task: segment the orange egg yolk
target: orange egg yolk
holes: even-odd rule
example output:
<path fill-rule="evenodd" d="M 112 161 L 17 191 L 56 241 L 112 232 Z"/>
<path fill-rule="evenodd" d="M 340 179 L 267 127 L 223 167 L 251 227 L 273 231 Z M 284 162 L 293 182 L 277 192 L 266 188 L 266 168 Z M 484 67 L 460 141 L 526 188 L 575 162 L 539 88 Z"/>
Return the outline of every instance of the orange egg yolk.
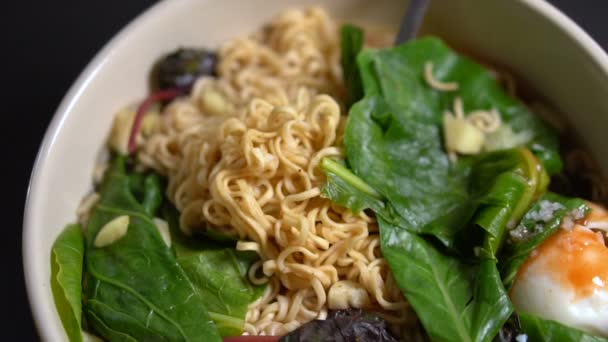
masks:
<path fill-rule="evenodd" d="M 570 230 L 561 229 L 546 240 L 535 250 L 531 254 L 518 272 L 517 278 L 523 276 L 528 270 L 530 265 L 539 263 L 540 269 L 546 270 L 562 287 L 571 289 L 575 294 L 576 299 L 588 297 L 597 289 L 606 290 L 608 285 L 608 249 L 605 244 L 602 236 L 583 226 L 577 224 Z"/>

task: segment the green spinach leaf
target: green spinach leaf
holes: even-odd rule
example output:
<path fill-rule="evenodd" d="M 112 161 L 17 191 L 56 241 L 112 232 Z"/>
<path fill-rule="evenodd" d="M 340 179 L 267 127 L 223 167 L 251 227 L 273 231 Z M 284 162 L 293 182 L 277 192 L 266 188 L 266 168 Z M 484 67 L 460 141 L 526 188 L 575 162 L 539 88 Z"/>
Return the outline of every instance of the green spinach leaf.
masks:
<path fill-rule="evenodd" d="M 177 261 L 173 252 L 164 242 L 144 205 L 137 201 L 131 190 L 126 169 L 126 157 L 116 157 L 107 173 L 100 189 L 100 200 L 93 210 L 86 234 L 87 250 L 85 257 L 85 267 L 84 311 L 89 325 L 104 338 L 121 341 L 149 340 L 160 341 L 221 341 L 217 329 L 207 312 L 205 299 L 197 290 Z M 106 223 L 120 215 L 128 215 L 130 220 L 127 232 L 122 238 L 110 245 L 100 248 L 95 247 L 93 243 L 97 234 Z"/>
<path fill-rule="evenodd" d="M 347 108 L 357 101 L 363 96 L 363 92 L 360 74 L 356 61 L 356 57 L 363 48 L 364 34 L 361 28 L 348 24 L 341 27 L 341 62 L 344 82 L 346 89 L 346 102 Z"/>
<path fill-rule="evenodd" d="M 397 118 L 408 115 L 403 111 L 392 110 L 380 96 L 376 95 L 362 99 L 351 108 L 344 138 L 348 163 L 353 172 L 389 201 L 398 214 L 405 220 L 410 228 L 416 231 L 434 235 L 446 245 L 452 245 L 455 234 L 472 215 L 472 209 L 468 191 L 468 179 L 471 170 L 469 160 L 451 164 L 441 145 L 440 126 L 423 123 L 414 119 L 400 123 Z"/>
<path fill-rule="evenodd" d="M 496 255 L 504 241 L 506 229 L 518 222 L 532 201 L 546 190 L 548 177 L 539 161 L 551 175 L 561 168 L 556 134 L 517 101 L 509 97 L 497 84 L 491 74 L 475 63 L 454 53 L 437 38 L 426 38 L 389 49 L 363 51 L 356 57 L 365 97 L 350 108 L 344 139 L 348 168 L 322 164 L 328 178 L 322 194 L 355 211 L 370 208 L 376 212 L 380 227 L 382 251 L 398 284 L 418 314 L 431 339 L 445 341 L 490 341 L 498 332 L 513 310 L 496 265 Z M 470 157 L 460 156 L 457 162 L 450 161 L 442 143 L 442 118 L 445 110 L 451 110 L 457 96 L 463 100 L 465 111 L 496 108 L 500 114 L 503 126 L 511 135 L 499 132 L 489 138 L 496 152 Z M 435 78 L 459 82 L 459 92 L 440 92 L 429 87 L 424 80 L 424 64 L 432 62 Z M 462 236 L 481 237 L 481 249 L 477 258 L 470 258 L 459 244 Z"/>
<path fill-rule="evenodd" d="M 433 341 L 491 341 L 512 313 L 513 308 L 496 267 L 496 260 L 486 258 L 478 263 L 467 264 L 457 258 L 443 254 L 422 237 L 405 229 L 391 225 L 379 218 L 382 251 L 399 286 L 410 303 L 414 308 L 426 331 Z"/>
<path fill-rule="evenodd" d="M 481 109 L 497 108 L 503 125 L 515 135 L 527 139 L 495 139 L 501 142 L 494 145 L 493 149 L 505 149 L 522 146 L 522 142 L 536 154 L 551 175 L 557 173 L 562 168 L 558 148 L 558 139 L 555 132 L 517 100 L 507 95 L 497 83 L 492 74 L 483 67 L 469 59 L 455 53 L 438 38 L 429 37 L 410 42 L 393 48 L 376 50 L 367 49 L 361 52 L 357 58 L 366 97 L 379 94 L 389 107 L 389 118 L 375 118 L 378 123 L 384 122 L 388 125 L 382 132 L 389 132 L 391 127 L 397 123 L 404 124 L 413 121 L 426 124 L 441 125 L 444 111 L 453 108 L 454 99 L 459 96 L 463 102 L 465 112 Z M 438 79 L 457 82 L 459 87 L 458 91 L 436 91 L 428 86 L 423 77 L 424 65 L 428 62 L 432 63 L 434 76 Z M 434 135 L 430 137 L 440 142 L 441 137 Z M 390 118 L 398 123 L 385 122 Z M 504 135 L 502 131 L 494 134 Z M 355 169 L 356 173 L 360 175 L 359 170 Z"/>
<path fill-rule="evenodd" d="M 252 263 L 259 259 L 255 253 L 236 251 L 233 241 L 221 243 L 213 240 L 201 240 L 191 236 L 187 237 L 179 230 L 178 211 L 171 205 L 166 205 L 163 209 L 163 216 L 169 224 L 172 238 L 172 247 L 175 252 L 177 260 L 199 292 L 204 298 L 209 315 L 216 325 L 221 336 L 234 336 L 242 334 L 248 305 L 259 297 L 264 290 L 266 286 L 253 286 L 246 275 Z"/>
<path fill-rule="evenodd" d="M 539 342 L 569 341 L 586 342 L 606 342 L 608 340 L 602 337 L 591 335 L 577 329 L 566 326 L 551 320 L 544 320 L 535 316 L 523 313 L 519 313 L 519 316 L 523 331 L 528 337 L 528 341 Z"/>
<path fill-rule="evenodd" d="M 589 209 L 583 200 L 575 198 L 568 198 L 552 193 L 547 193 L 535 202 L 524 216 L 519 224 L 512 232 L 520 237 L 516 239 L 508 239 L 504 246 L 499 258 L 500 262 L 499 267 L 504 283 L 508 288 L 512 285 L 518 270 L 528 257 L 530 253 L 546 239 L 557 231 L 565 218 L 572 216 L 580 217 L 584 216 Z"/>
<path fill-rule="evenodd" d="M 394 209 L 417 231 L 434 235 L 447 245 L 451 243 L 454 236 L 471 217 L 475 206 L 469 200 L 469 180 L 471 176 L 473 157 L 460 157 L 457 163 L 450 162 L 442 144 L 442 116 L 445 109 L 451 109 L 456 96 L 461 96 L 465 105 L 465 110 L 497 108 L 501 114 L 503 123 L 519 134 L 525 131 L 531 137 L 527 144 L 552 174 L 560 169 L 560 162 L 555 134 L 522 105 L 505 94 L 488 73 L 482 67 L 463 57 L 456 55 L 438 39 L 427 37 L 392 49 L 374 50 L 365 50 L 358 55 L 358 63 L 366 95 L 350 109 L 344 140 L 348 163 L 354 172 L 391 203 Z M 457 81 L 461 87 L 458 92 L 440 92 L 430 88 L 425 82 L 423 76 L 424 63 L 433 61 L 435 76 L 442 79 Z M 504 145 L 499 148 L 513 147 Z"/>
<path fill-rule="evenodd" d="M 323 158 L 321 162 L 321 167 L 327 176 L 327 180 L 322 191 L 323 196 L 330 199 L 334 202 L 350 209 L 355 213 L 359 213 L 362 209 L 372 209 L 377 213 L 383 213 L 386 208 L 385 199 L 380 195 L 370 186 L 357 176 L 343 164 L 328 158 Z"/>
<path fill-rule="evenodd" d="M 137 201 L 141 203 L 146 213 L 151 216 L 155 216 L 163 201 L 163 182 L 160 176 L 155 173 L 149 173 L 131 172 L 127 174 L 130 190 Z"/>
<path fill-rule="evenodd" d="M 472 197 L 476 204 L 476 212 L 472 222 L 481 227 L 488 233 L 482 247 L 481 251 L 487 257 L 495 257 L 503 243 L 507 229 L 512 228 L 520 221 L 525 211 L 531 204 L 535 198 L 543 194 L 546 190 L 548 177 L 544 169 L 530 151 L 524 148 L 497 151 L 480 156 L 474 163 L 471 178 L 471 189 Z"/>
<path fill-rule="evenodd" d="M 238 252 L 233 248 L 225 248 L 223 249 L 210 249 L 199 251 L 194 251 L 190 254 L 178 256 L 178 261 L 200 293 L 204 296 L 209 315 L 216 325 L 221 336 L 237 336 L 242 334 L 248 305 L 261 295 L 263 287 L 253 287 L 246 276 L 248 268 L 257 257 L 253 252 Z"/>
<path fill-rule="evenodd" d="M 81 323 L 82 301 L 81 303 L 82 286 L 82 276 L 84 252 L 84 238 L 80 225 L 74 224 L 67 226 L 54 242 L 51 253 L 51 287 L 56 307 L 65 330 L 68 337 L 71 342 L 78 341 L 82 341 Z"/>
<path fill-rule="evenodd" d="M 496 267 L 496 261 L 493 254 L 479 262 L 474 260 L 468 263 L 425 240 L 422 236 L 413 233 L 394 211 L 390 203 L 373 192 L 366 183 L 340 164 L 323 160 L 321 164 L 327 175 L 327 182 L 322 193 L 335 202 L 348 207 L 356 211 L 369 208 L 376 213 L 380 226 L 381 244 L 383 255 L 389 264 L 393 275 L 404 294 L 417 313 L 430 337 L 436 341 L 490 341 L 498 332 L 511 313 L 512 307 Z M 496 152 L 502 154 L 513 153 L 513 159 L 499 167 L 493 164 L 494 158 L 488 156 L 484 163 L 479 164 L 480 171 L 491 172 L 484 177 L 506 178 L 504 182 L 487 182 L 482 178 L 477 179 L 477 187 L 495 192 L 507 190 L 510 178 L 519 168 L 518 160 L 519 151 Z M 478 218 L 487 217 L 487 212 L 497 209 L 505 213 L 504 217 L 508 218 L 512 210 L 521 199 L 521 192 L 516 192 L 511 196 L 507 196 L 507 202 L 493 194 L 483 198 L 485 205 L 480 207 Z M 495 233 L 502 236 L 506 225 L 506 219 Z M 527 185 L 526 179 L 520 176 L 515 184 L 521 184 L 520 180 Z M 489 200 L 496 197 L 496 203 Z M 485 236 L 492 236 L 488 230 Z"/>

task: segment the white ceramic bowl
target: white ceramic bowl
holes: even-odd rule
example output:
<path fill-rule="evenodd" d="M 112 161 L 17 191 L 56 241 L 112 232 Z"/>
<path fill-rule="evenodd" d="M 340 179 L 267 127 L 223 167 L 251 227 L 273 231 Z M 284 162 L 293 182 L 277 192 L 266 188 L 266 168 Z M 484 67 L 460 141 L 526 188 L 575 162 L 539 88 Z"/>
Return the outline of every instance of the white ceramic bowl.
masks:
<path fill-rule="evenodd" d="M 154 6 L 136 19 L 107 44 L 82 73 L 63 100 L 46 133 L 32 173 L 25 211 L 23 242 L 24 268 L 30 303 L 40 335 L 44 340 L 59 341 L 67 339 L 55 309 L 50 288 L 50 249 L 55 238 L 65 224 L 75 220 L 75 210 L 82 196 L 90 189 L 93 165 L 110 127 L 113 114 L 121 106 L 145 95 L 147 72 L 156 57 L 181 45 L 216 47 L 220 42 L 251 31 L 282 9 L 295 6 L 322 4 L 337 18 L 396 26 L 405 7 L 404 1 L 331 0 L 319 1 L 276 0 L 167 0 Z M 574 23 L 543 0 L 434 0 L 424 27 L 450 42 L 500 65 L 506 66 L 522 76 L 549 101 L 567 115 L 600 162 L 604 170 L 608 170 L 608 158 L 602 141 L 608 126 L 608 58 L 599 46 Z"/>

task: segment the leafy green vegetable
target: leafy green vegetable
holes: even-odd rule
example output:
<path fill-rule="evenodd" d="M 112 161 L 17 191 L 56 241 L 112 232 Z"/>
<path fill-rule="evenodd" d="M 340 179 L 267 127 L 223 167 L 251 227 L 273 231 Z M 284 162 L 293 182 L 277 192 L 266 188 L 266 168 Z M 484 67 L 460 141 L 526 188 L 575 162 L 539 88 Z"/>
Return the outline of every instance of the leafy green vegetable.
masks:
<path fill-rule="evenodd" d="M 516 230 L 520 232 L 522 239 L 508 241 L 504 246 L 499 258 L 500 262 L 499 267 L 505 286 L 510 287 L 514 280 L 519 268 L 524 262 L 532 251 L 542 243 L 547 238 L 556 232 L 559 228 L 564 218 L 574 213 L 578 216 L 584 215 L 589 208 L 583 200 L 575 198 L 566 198 L 553 193 L 547 193 L 536 202 L 532 206 L 524 216 Z M 547 215 L 541 212 L 551 210 Z"/>
<path fill-rule="evenodd" d="M 117 157 L 113 162 L 100 189 L 100 199 L 93 211 L 86 233 L 87 251 L 85 258 L 86 271 L 84 295 L 84 312 L 89 326 L 105 338 L 115 341 L 158 340 L 185 341 L 221 341 L 217 329 L 207 312 L 205 298 L 199 293 L 177 261 L 171 249 L 166 246 L 150 216 L 142 204 L 137 201 L 131 190 L 124 157 Z M 92 243 L 100 229 L 109 221 L 120 215 L 129 215 L 130 221 L 127 233 L 124 237 L 110 245 L 102 248 L 95 248 Z M 143 196 L 150 199 L 155 196 Z"/>
<path fill-rule="evenodd" d="M 356 214 L 362 210 L 369 209 L 374 211 L 376 215 L 383 217 L 385 221 L 401 226 L 407 226 L 407 224 L 400 215 L 396 212 L 391 203 L 381 196 L 368 184 L 356 175 L 344 165 L 339 162 L 324 157 L 321 162 L 321 167 L 324 171 L 327 179 L 322 189 L 322 196 L 331 200 L 336 203 L 348 208 Z"/>
<path fill-rule="evenodd" d="M 391 129 L 406 123 L 413 123 L 437 126 L 441 124 L 444 111 L 453 108 L 454 99 L 459 96 L 463 101 L 465 113 L 474 110 L 496 108 L 500 114 L 503 127 L 508 127 L 516 134 L 529 136 L 525 145 L 534 152 L 544 165 L 549 174 L 555 174 L 562 168 L 558 148 L 558 140 L 555 132 L 546 125 L 523 105 L 506 94 L 497 83 L 491 73 L 478 64 L 453 52 L 439 38 L 431 37 L 416 40 L 393 48 L 377 50 L 363 50 L 357 58 L 366 98 L 378 95 L 384 100 L 388 108 L 378 108 L 373 117 L 377 127 L 383 127 L 382 132 L 391 135 L 375 143 L 385 142 L 393 146 L 395 136 Z M 428 86 L 424 80 L 423 74 L 424 66 L 428 61 L 432 63 L 434 76 L 438 79 L 458 82 L 459 88 L 457 92 L 436 91 Z M 426 145 L 427 140 L 441 141 L 440 132 L 425 126 L 425 133 L 432 134 L 427 139 L 421 140 L 419 144 Z M 522 140 L 512 141 L 507 140 L 502 144 L 495 145 L 494 149 L 506 149 L 521 146 Z M 388 155 L 374 156 L 386 159 L 399 155 L 402 151 L 396 151 Z M 345 140 L 346 148 L 357 148 L 350 144 Z M 353 168 L 358 175 L 363 176 L 359 169 Z M 352 131 L 351 137 L 358 132 Z"/>
<path fill-rule="evenodd" d="M 159 176 L 155 174 L 149 174 L 144 180 L 144 187 L 146 191 L 144 193 L 144 197 L 141 203 L 145 210 L 148 215 L 153 215 L 158 209 L 161 205 L 163 200 L 161 181 Z"/>
<path fill-rule="evenodd" d="M 376 50 L 365 50 L 359 54 L 358 61 L 366 97 L 351 107 L 344 138 L 348 163 L 356 174 L 389 201 L 397 212 L 417 231 L 432 234 L 448 246 L 464 221 L 468 221 L 474 207 L 468 199 L 468 187 L 471 171 L 472 158 L 461 157 L 457 163 L 450 162 L 442 144 L 442 116 L 445 109 L 451 109 L 455 96 L 459 96 L 464 100 L 465 110 L 497 108 L 502 116 L 502 121 L 517 131 L 528 130 L 532 138 L 528 144 L 537 154 L 544 164 L 551 167 L 553 172 L 559 169 L 559 157 L 555 135 L 520 104 L 506 95 L 487 72 L 480 66 L 451 52 L 439 39 L 430 38 L 416 41 L 392 49 Z M 436 91 L 427 86 L 422 76 L 424 62 L 433 61 L 436 78 L 459 81 L 460 89 L 457 93 Z"/>
<path fill-rule="evenodd" d="M 394 209 L 408 224 L 411 229 L 434 235 L 447 245 L 451 245 L 455 234 L 470 217 L 472 209 L 467 188 L 468 177 L 470 173 L 470 163 L 464 160 L 456 164 L 450 162 L 441 145 L 441 135 L 439 126 L 421 123 L 413 119 L 399 123 L 397 119 L 408 115 L 402 111 L 392 111 L 380 96 L 365 97 L 351 108 L 344 137 L 348 162 L 355 174 L 361 178 L 390 202 Z"/>
<path fill-rule="evenodd" d="M 81 316 L 82 308 L 81 297 L 82 291 L 81 287 L 84 251 L 84 239 L 80 225 L 74 224 L 66 227 L 56 240 L 53 245 L 51 253 L 51 286 L 56 307 L 67 335 L 71 342 L 78 341 L 82 341 L 81 324 Z"/>
<path fill-rule="evenodd" d="M 327 181 L 323 189 L 323 196 L 329 198 L 333 201 L 351 209 L 355 214 L 364 209 L 370 208 L 377 212 L 383 212 L 386 206 L 384 200 L 377 192 L 345 166 L 335 161 L 328 158 L 323 158 L 321 162 L 321 167 L 325 172 L 327 176 Z"/>
<path fill-rule="evenodd" d="M 544 320 L 535 316 L 523 313 L 520 313 L 519 316 L 524 332 L 528 337 L 528 341 L 541 342 L 566 341 L 589 342 L 606 342 L 608 339 L 588 334 L 584 332 L 561 324 L 551 320 Z"/>
<path fill-rule="evenodd" d="M 248 305 L 261 295 L 265 286 L 253 286 L 248 279 L 247 274 L 249 267 L 259 258 L 255 253 L 236 251 L 233 242 L 220 243 L 216 241 L 200 240 L 184 236 L 179 229 L 178 212 L 171 206 L 167 205 L 163 209 L 163 216 L 169 223 L 172 239 L 172 246 L 175 252 L 177 260 L 199 292 L 204 298 L 209 315 L 215 323 L 221 336 L 231 336 L 240 335 L 243 330 Z"/>
<path fill-rule="evenodd" d="M 159 175 L 155 173 L 146 173 L 132 172 L 127 175 L 128 179 L 129 189 L 137 201 L 141 203 L 146 213 L 153 217 L 160 207 L 163 201 L 163 187 L 161 179 Z"/>
<path fill-rule="evenodd" d="M 232 247 L 222 249 L 210 249 L 202 251 L 195 251 L 187 256 L 179 256 L 178 261 L 205 299 L 209 315 L 215 323 L 221 336 L 236 336 L 242 334 L 248 305 L 260 296 L 263 288 L 253 287 L 246 276 L 248 267 L 257 256 L 237 252 Z"/>
<path fill-rule="evenodd" d="M 481 227 L 488 233 L 487 238 L 482 249 L 486 256 L 494 257 L 503 241 L 507 225 L 518 222 L 522 215 L 519 211 L 520 207 L 527 208 L 530 204 L 534 196 L 538 196 L 545 191 L 546 184 L 540 184 L 537 180 L 540 174 L 544 173 L 544 169 L 537 163 L 535 158 L 528 159 L 530 152 L 525 149 L 513 149 L 486 154 L 477 159 L 472 168 L 472 174 L 467 196 L 464 200 L 470 202 L 468 208 L 475 213 L 472 222 Z M 390 202 L 383 198 L 368 184 L 343 165 L 329 159 L 322 159 L 321 166 L 327 175 L 327 180 L 322 190 L 323 196 L 356 212 L 365 209 L 371 209 L 378 215 L 383 217 L 387 222 L 407 228 L 413 231 L 419 231 L 413 227 L 398 214 Z M 455 225 L 452 231 L 458 231 L 465 228 L 466 221 L 455 221 Z M 530 177 L 525 174 L 530 169 L 534 170 L 534 174 Z M 467 229 L 463 234 L 467 234 L 465 239 L 472 240 Z"/>
<path fill-rule="evenodd" d="M 537 181 L 544 170 L 527 149 L 512 149 L 485 154 L 474 160 L 466 197 L 462 200 L 470 203 L 466 206 L 474 213 L 462 217 L 472 217 L 472 221 L 454 221 L 453 232 L 460 232 L 460 243 L 458 243 L 459 236 L 450 237 L 449 245 L 456 244 L 455 248 L 461 253 L 465 250 L 472 252 L 474 247 L 482 247 L 479 251 L 485 257 L 494 258 L 503 242 L 507 226 L 512 226 L 521 219 L 520 207 L 527 208 L 534 198 L 545 191 L 546 184 Z M 323 195 L 331 200 L 356 212 L 369 208 L 392 224 L 417 232 L 422 232 L 401 217 L 393 207 L 392 203 L 383 198 L 368 184 L 343 165 L 328 159 L 322 159 L 321 166 L 328 178 L 323 189 Z M 472 224 L 480 227 L 486 232 L 484 241 L 477 241 L 472 233 L 481 235 L 469 226 Z"/>
<path fill-rule="evenodd" d="M 483 67 L 450 51 L 438 38 L 426 38 L 393 48 L 380 50 L 365 50 L 359 53 L 357 62 L 365 96 L 350 108 L 344 139 L 347 161 L 352 171 L 339 164 L 321 163 L 327 175 L 327 182 L 323 190 L 325 196 L 356 211 L 369 208 L 376 212 L 380 226 L 382 252 L 398 284 L 416 311 L 432 339 L 450 341 L 491 341 L 510 315 L 512 308 L 496 265 L 496 255 L 504 241 L 507 227 L 516 224 L 534 199 L 546 190 L 548 179 L 545 169 L 553 175 L 561 168 L 556 135 L 521 104 L 507 95 Z M 451 110 L 457 97 L 462 99 L 465 111 L 497 108 L 504 128 L 511 133 L 488 139 L 497 151 L 471 157 L 461 157 L 455 162 L 449 160 L 442 143 L 442 121 L 444 110 Z M 429 87 L 424 80 L 423 71 L 426 62 L 432 62 L 434 75 L 437 79 L 459 82 L 459 92 L 440 92 Z M 343 57 L 352 54 L 352 49 L 345 43 Z M 471 257 L 475 244 L 479 247 L 477 257 Z"/>
<path fill-rule="evenodd" d="M 476 160 L 473 166 L 471 191 L 477 207 L 475 216 L 472 222 L 483 228 L 487 233 L 481 252 L 490 257 L 494 257 L 502 245 L 507 227 L 513 227 L 521 218 L 534 199 L 546 191 L 546 183 L 539 180 L 545 176 L 545 171 L 528 149 L 520 148 L 493 152 L 482 156 Z"/>
<path fill-rule="evenodd" d="M 343 73 L 343 77 L 347 92 L 346 101 L 347 108 L 349 107 L 363 96 L 363 91 L 359 71 L 356 62 L 356 57 L 363 48 L 364 34 L 361 28 L 351 25 L 344 25 L 341 29 L 341 62 Z"/>
<path fill-rule="evenodd" d="M 418 316 L 432 340 L 437 341 L 491 341 L 509 317 L 513 309 L 493 259 L 486 259 L 474 264 L 467 264 L 453 257 L 442 254 L 432 245 L 421 237 L 405 229 L 391 225 L 379 218 L 380 232 L 383 255 L 389 264 L 393 275 L 404 294 L 416 311 Z"/>
<path fill-rule="evenodd" d="M 380 226 L 382 252 L 390 267 L 393 275 L 404 294 L 416 311 L 427 332 L 434 341 L 490 341 L 498 332 L 511 313 L 512 307 L 502 283 L 492 252 L 497 250 L 498 246 L 488 252 L 487 258 L 479 262 L 466 263 L 457 257 L 445 254 L 423 238 L 413 233 L 411 227 L 402 221 L 389 202 L 379 197 L 368 189 L 369 185 L 338 163 L 323 160 L 321 164 L 327 175 L 327 182 L 322 193 L 337 203 L 355 210 L 370 208 L 376 212 Z M 475 165 L 473 174 L 477 175 L 471 187 L 473 192 L 488 193 L 478 198 L 467 193 L 467 201 L 474 202 L 471 207 L 478 206 L 477 223 L 485 226 L 487 237 L 503 236 L 507 222 L 529 184 L 526 177 L 519 173 L 526 165 L 522 163 L 522 150 L 510 150 L 492 153 L 480 159 Z M 488 215 L 495 210 L 503 214 L 498 223 Z M 498 195 L 506 192 L 511 193 L 502 198 Z M 463 233 L 468 234 L 472 231 L 468 229 Z"/>

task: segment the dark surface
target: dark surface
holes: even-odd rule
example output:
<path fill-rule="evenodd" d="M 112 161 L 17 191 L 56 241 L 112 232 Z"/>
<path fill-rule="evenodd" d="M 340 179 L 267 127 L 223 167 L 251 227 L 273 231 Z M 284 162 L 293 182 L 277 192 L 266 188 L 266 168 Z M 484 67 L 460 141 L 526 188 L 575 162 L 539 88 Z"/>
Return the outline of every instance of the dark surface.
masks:
<path fill-rule="evenodd" d="M 32 165 L 46 127 L 59 103 L 71 84 L 94 55 L 111 37 L 140 12 L 156 1 L 150 0 L 65 1 L 18 1 L 8 2 L 0 13 L 2 73 L 3 94 L 2 99 L 8 106 L 3 106 L 4 129 L 1 134 L 3 159 L 2 165 L 3 183 L 8 184 L 8 189 L 3 187 L 9 220 L 3 229 L 7 232 L 3 240 L 2 255 L 4 274 L 2 283 L 5 299 L 2 306 L 2 340 L 28 341 L 37 339 L 24 288 L 21 254 L 21 227 L 26 191 Z M 605 23 L 605 18 L 608 13 L 608 0 L 551 0 L 585 29 L 606 49 L 608 45 L 608 27 Z"/>

